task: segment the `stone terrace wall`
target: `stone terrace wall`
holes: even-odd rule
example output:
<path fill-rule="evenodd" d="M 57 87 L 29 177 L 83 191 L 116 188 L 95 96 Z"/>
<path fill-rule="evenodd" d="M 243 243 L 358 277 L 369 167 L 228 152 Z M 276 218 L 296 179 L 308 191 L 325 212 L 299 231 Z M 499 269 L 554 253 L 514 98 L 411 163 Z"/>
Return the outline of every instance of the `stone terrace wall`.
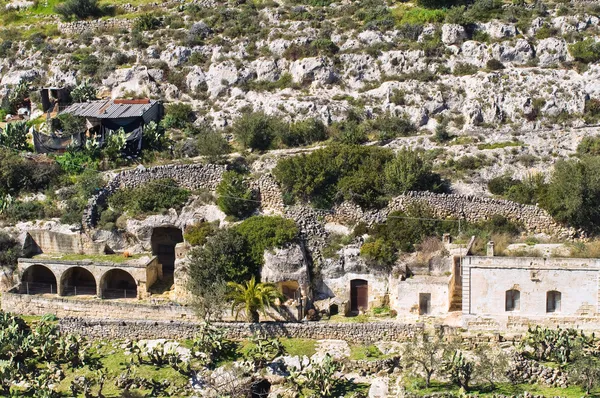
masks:
<path fill-rule="evenodd" d="M 149 305 L 97 299 L 85 300 L 75 300 L 58 297 L 46 297 L 5 292 L 2 296 L 2 311 L 28 315 L 41 315 L 52 313 L 59 317 L 71 317 L 77 314 L 82 317 L 95 318 L 102 318 L 109 317 L 117 319 L 146 319 L 163 321 L 167 319 L 194 319 L 194 313 L 190 308 L 177 305 Z"/>
<path fill-rule="evenodd" d="M 470 195 L 438 194 L 427 192 L 409 192 L 404 195 L 393 198 L 385 209 L 378 211 L 364 211 L 356 205 L 346 202 L 335 208 L 331 214 L 326 217 L 330 221 L 353 222 L 365 222 L 369 224 L 385 221 L 390 212 L 397 211 L 403 211 L 415 204 L 423 204 L 429 207 L 436 218 L 460 218 L 469 222 L 477 222 L 489 219 L 495 215 L 501 215 L 512 221 L 522 223 L 527 230 L 534 233 L 542 233 L 567 238 L 575 237 L 577 233 L 574 229 L 565 227 L 555 222 L 550 214 L 537 206 L 522 204 L 510 201 Z"/>
<path fill-rule="evenodd" d="M 79 35 L 85 32 L 107 31 L 118 30 L 130 30 L 133 25 L 133 20 L 110 18 L 112 19 L 87 21 L 79 21 L 63 23 L 58 23 L 58 28 L 61 33 L 67 35 Z"/>
<path fill-rule="evenodd" d="M 90 199 L 84 212 L 82 222 L 84 229 L 88 230 L 96 225 L 99 213 L 98 207 L 104 205 L 109 197 L 120 188 L 134 188 L 158 179 L 170 178 L 178 182 L 181 186 L 191 190 L 202 189 L 215 190 L 226 168 L 225 166 L 209 164 L 205 165 L 199 164 L 188 164 L 186 165 L 168 165 L 122 171 L 118 174 L 98 193 Z"/>
<path fill-rule="evenodd" d="M 240 339 L 247 338 L 258 332 L 265 334 L 271 337 L 284 337 L 314 339 L 341 339 L 354 342 L 371 343 L 378 341 L 399 341 L 408 339 L 423 329 L 423 324 L 404 324 L 393 322 L 382 322 L 365 324 L 355 323 L 327 323 L 323 322 L 309 323 L 285 323 L 273 322 L 256 324 L 240 323 L 215 323 L 216 326 L 226 329 L 228 337 L 232 339 Z M 80 334 L 90 338 L 111 339 L 160 338 L 174 339 L 191 338 L 198 332 L 198 324 L 190 322 L 162 322 L 142 320 L 129 321 L 125 320 L 93 320 L 77 318 L 65 318 L 60 320 L 60 328 L 63 332 Z"/>

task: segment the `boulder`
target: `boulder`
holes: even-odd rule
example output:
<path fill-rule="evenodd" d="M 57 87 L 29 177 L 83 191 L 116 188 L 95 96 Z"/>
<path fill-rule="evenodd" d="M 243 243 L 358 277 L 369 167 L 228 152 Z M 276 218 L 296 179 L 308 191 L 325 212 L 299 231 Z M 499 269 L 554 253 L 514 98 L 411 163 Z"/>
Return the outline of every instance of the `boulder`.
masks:
<path fill-rule="evenodd" d="M 211 64 L 207 73 L 206 74 L 206 81 L 208 88 L 211 97 L 217 97 L 226 87 L 226 85 L 230 85 L 236 83 L 239 77 L 237 68 L 234 62 L 229 60 L 222 63 L 215 64 Z"/>
<path fill-rule="evenodd" d="M 186 85 L 191 92 L 196 92 L 203 87 L 206 83 L 206 77 L 204 73 L 199 66 L 193 66 L 190 71 L 186 77 Z"/>
<path fill-rule="evenodd" d="M 5 74 L 0 81 L 0 85 L 18 85 L 22 82 L 30 82 L 40 75 L 39 71 L 36 69 L 30 69 L 28 70 L 12 70 Z"/>
<path fill-rule="evenodd" d="M 444 24 L 442 27 L 442 36 L 441 38 L 443 43 L 447 45 L 459 44 L 460 43 L 467 38 L 466 32 L 463 26 L 456 24 Z"/>
<path fill-rule="evenodd" d="M 292 76 L 294 82 L 298 83 L 309 82 L 315 82 L 323 84 L 332 84 L 335 78 L 333 67 L 328 59 L 324 57 L 311 57 L 309 58 L 304 58 L 291 63 L 289 71 Z"/>
<path fill-rule="evenodd" d="M 160 54 L 160 59 L 165 62 L 171 67 L 179 66 L 186 62 L 190 56 L 192 52 L 189 47 L 177 46 L 169 44 L 165 50 Z"/>
<path fill-rule="evenodd" d="M 485 23 L 477 24 L 476 29 L 486 32 L 492 38 L 496 39 L 500 39 L 512 37 L 516 36 L 517 32 L 515 25 L 509 24 L 495 20 Z"/>
<path fill-rule="evenodd" d="M 276 61 L 272 59 L 268 58 L 262 58 L 252 62 L 251 66 L 255 71 L 257 80 L 268 81 L 274 82 L 278 80 L 281 74 L 281 72 Z"/>
<path fill-rule="evenodd" d="M 566 41 L 561 38 L 547 38 L 538 41 L 536 48 L 536 52 L 539 62 L 539 67 L 547 67 L 571 60 L 571 57 L 568 51 Z"/>

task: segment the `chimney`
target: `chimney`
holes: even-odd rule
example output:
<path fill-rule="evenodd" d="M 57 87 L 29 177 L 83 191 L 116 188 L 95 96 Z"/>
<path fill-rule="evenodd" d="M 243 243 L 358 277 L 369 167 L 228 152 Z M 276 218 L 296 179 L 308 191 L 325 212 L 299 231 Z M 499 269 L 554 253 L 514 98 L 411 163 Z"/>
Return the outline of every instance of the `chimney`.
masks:
<path fill-rule="evenodd" d="M 487 256 L 489 257 L 493 257 L 494 255 L 494 243 L 493 241 L 489 241 L 487 245 Z"/>

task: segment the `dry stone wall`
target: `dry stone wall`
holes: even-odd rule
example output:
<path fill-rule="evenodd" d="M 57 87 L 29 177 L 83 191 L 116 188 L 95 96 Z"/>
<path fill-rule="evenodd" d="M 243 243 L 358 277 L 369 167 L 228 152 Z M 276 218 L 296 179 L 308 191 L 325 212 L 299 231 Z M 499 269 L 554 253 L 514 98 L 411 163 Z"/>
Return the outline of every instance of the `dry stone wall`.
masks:
<path fill-rule="evenodd" d="M 133 20 L 127 19 L 122 19 L 112 18 L 110 19 L 102 20 L 80 21 L 61 23 L 58 24 L 58 28 L 61 33 L 65 35 L 73 35 L 71 36 L 79 35 L 85 32 L 110 31 L 117 30 L 130 30 L 133 25 Z"/>
<path fill-rule="evenodd" d="M 526 205 L 511 201 L 470 195 L 442 194 L 427 192 L 407 192 L 406 194 L 393 198 L 385 209 L 378 211 L 365 211 L 355 204 L 346 202 L 337 207 L 327 216 L 327 220 L 348 223 L 364 222 L 370 225 L 374 223 L 383 222 L 392 211 L 405 211 L 411 206 L 419 204 L 427 206 L 432 212 L 435 217 L 440 219 L 451 218 L 466 220 L 468 222 L 477 222 L 487 220 L 496 215 L 501 215 L 514 222 L 522 223 L 526 230 L 533 233 L 544 233 L 565 238 L 573 238 L 578 234 L 574 229 L 565 227 L 555 222 L 550 214 L 537 206 L 531 205 Z"/>
<path fill-rule="evenodd" d="M 155 180 L 169 178 L 174 180 L 183 187 L 191 190 L 202 189 L 206 189 L 214 191 L 219 183 L 226 168 L 225 166 L 209 164 L 205 165 L 199 164 L 190 164 L 186 165 L 171 165 L 159 166 L 148 168 L 139 168 L 123 171 L 116 175 L 103 189 L 90 199 L 84 212 L 82 222 L 84 229 L 88 230 L 92 228 L 96 225 L 99 214 L 99 207 L 105 205 L 108 198 L 119 189 L 124 188 L 135 188 Z"/>
<path fill-rule="evenodd" d="M 358 324 L 352 323 L 326 323 L 322 322 L 308 323 L 291 323 L 269 322 L 256 324 L 240 323 L 217 323 L 213 325 L 226 329 L 228 338 L 239 340 L 248 338 L 257 333 L 261 333 L 270 337 L 283 337 L 313 339 L 338 339 L 363 343 L 373 343 L 379 341 L 399 341 L 406 340 L 419 333 L 423 330 L 423 324 L 403 324 L 395 322 L 385 322 Z M 193 338 L 199 329 L 198 323 L 172 321 L 166 322 L 143 320 L 96 320 L 77 318 L 62 318 L 59 325 L 62 332 L 79 334 L 93 339 L 112 339 L 157 338 L 176 339 Z"/>

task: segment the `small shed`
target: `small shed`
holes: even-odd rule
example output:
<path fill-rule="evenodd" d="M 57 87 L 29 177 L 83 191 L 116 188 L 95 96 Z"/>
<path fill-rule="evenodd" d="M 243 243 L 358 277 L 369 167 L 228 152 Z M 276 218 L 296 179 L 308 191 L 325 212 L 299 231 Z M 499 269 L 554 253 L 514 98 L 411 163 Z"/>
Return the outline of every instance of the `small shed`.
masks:
<path fill-rule="evenodd" d="M 163 107 L 160 101 L 145 99 L 136 99 L 132 100 L 124 99 L 109 99 L 103 100 L 72 104 L 62 111 L 61 114 L 70 114 L 82 117 L 86 119 L 87 130 L 96 134 L 103 143 L 106 136 L 122 128 L 127 135 L 127 152 L 136 153 L 141 150 L 142 140 L 142 134 L 144 126 L 153 121 L 157 123 L 160 121 L 163 115 Z"/>

